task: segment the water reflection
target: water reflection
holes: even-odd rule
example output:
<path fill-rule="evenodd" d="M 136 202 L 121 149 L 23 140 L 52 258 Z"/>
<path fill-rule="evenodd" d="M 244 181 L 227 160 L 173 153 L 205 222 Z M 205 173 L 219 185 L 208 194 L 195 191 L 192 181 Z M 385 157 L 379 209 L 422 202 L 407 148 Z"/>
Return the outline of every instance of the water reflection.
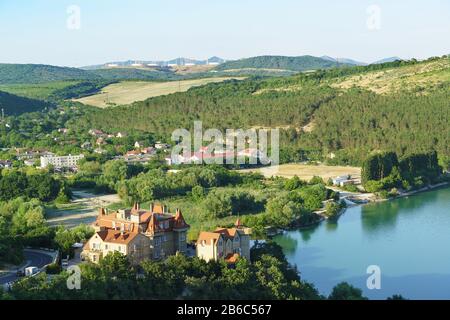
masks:
<path fill-rule="evenodd" d="M 285 233 L 283 236 L 275 237 L 277 243 L 283 248 L 283 252 L 287 255 L 291 254 L 295 254 L 296 251 L 298 246 L 298 240 L 289 234 Z"/>
<path fill-rule="evenodd" d="M 365 294 L 371 298 L 383 298 L 399 293 L 408 298 L 425 298 L 450 299 L 450 250 L 447 249 L 450 238 L 450 188 L 445 188 L 391 201 L 348 208 L 338 221 L 325 221 L 309 229 L 289 231 L 275 238 L 275 241 L 281 245 L 289 262 L 297 266 L 303 279 L 313 283 L 323 294 L 329 294 L 331 290 L 338 282 L 347 281 L 364 290 Z M 369 264 L 377 264 L 383 269 L 382 290 L 366 290 L 365 283 L 367 279 L 366 269 Z"/>
<path fill-rule="evenodd" d="M 400 215 L 416 215 L 421 213 L 421 209 L 432 203 L 436 202 L 439 192 L 426 192 L 421 194 L 411 196 L 375 204 L 369 204 L 361 206 L 361 222 L 364 231 L 374 233 L 380 231 L 385 233 L 386 231 L 394 231 Z"/>

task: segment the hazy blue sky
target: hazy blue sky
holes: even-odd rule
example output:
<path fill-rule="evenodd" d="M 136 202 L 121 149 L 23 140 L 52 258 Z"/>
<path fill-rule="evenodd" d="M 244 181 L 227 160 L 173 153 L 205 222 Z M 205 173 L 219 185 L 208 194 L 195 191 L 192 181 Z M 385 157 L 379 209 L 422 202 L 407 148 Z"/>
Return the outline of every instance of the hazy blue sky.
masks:
<path fill-rule="evenodd" d="M 293 55 L 329 55 L 335 57 L 347 57 L 368 62 L 391 56 L 422 58 L 450 53 L 450 0 L 380 0 L 376 1 L 356 0 L 296 0 L 126 0 L 0 0 L 0 62 L 19 63 L 42 63 L 59 65 L 78 66 L 128 59 L 139 60 L 168 59 L 180 56 L 199 58 L 205 58 L 215 55 L 230 59 L 266 54 Z M 71 4 L 80 7 L 81 28 L 73 30 L 67 27 L 68 14 L 67 9 Z M 378 20 L 376 10 L 368 12 L 368 8 L 375 4 L 381 9 Z"/>

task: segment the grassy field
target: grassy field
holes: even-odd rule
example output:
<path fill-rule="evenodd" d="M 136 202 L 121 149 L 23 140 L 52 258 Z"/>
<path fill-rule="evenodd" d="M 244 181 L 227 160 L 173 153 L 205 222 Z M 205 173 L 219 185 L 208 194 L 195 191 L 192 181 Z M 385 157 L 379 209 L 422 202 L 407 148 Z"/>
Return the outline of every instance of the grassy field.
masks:
<path fill-rule="evenodd" d="M 240 170 L 243 172 L 257 172 L 262 173 L 265 177 L 269 178 L 272 176 L 278 176 L 287 178 L 291 178 L 297 175 L 300 179 L 308 181 L 315 176 L 320 176 L 326 182 L 329 178 L 333 178 L 339 176 L 348 174 L 355 178 L 359 179 L 361 174 L 361 169 L 357 167 L 341 166 L 312 165 L 301 164 L 282 164 L 278 168 L 275 172 L 273 167 L 269 167 L 254 169 L 250 169 Z"/>
<path fill-rule="evenodd" d="M 33 84 L 10 84 L 0 85 L 0 91 L 8 92 L 8 93 L 28 98 L 38 99 L 42 100 L 46 100 L 55 90 L 62 89 L 68 86 L 73 85 L 77 83 L 77 81 L 60 81 L 56 82 L 45 83 Z"/>
<path fill-rule="evenodd" d="M 440 60 L 415 65 L 411 65 L 379 71 L 368 72 L 364 74 L 346 77 L 330 85 L 333 87 L 344 89 L 348 89 L 355 86 L 370 90 L 377 93 L 382 94 L 395 92 L 401 89 L 412 89 L 419 86 L 425 88 L 432 87 L 450 81 L 450 59 L 439 59 Z"/>
<path fill-rule="evenodd" d="M 178 92 L 184 92 L 193 87 L 204 85 L 209 83 L 220 82 L 232 79 L 242 79 L 244 78 L 228 77 L 219 77 L 215 78 L 209 78 L 179 81 L 159 82 L 137 81 L 126 81 L 110 85 L 104 88 L 101 93 L 75 100 L 81 103 L 102 108 L 106 107 L 110 104 L 122 105 L 131 103 L 137 101 L 142 101 L 152 97 L 170 94 Z"/>

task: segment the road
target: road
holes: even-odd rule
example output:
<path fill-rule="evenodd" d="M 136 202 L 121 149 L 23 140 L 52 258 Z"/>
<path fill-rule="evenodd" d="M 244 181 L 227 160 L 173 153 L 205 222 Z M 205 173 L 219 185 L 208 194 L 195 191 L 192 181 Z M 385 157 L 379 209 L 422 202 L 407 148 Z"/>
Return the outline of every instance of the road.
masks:
<path fill-rule="evenodd" d="M 24 253 L 26 264 L 21 266 L 22 269 L 29 266 L 33 266 L 41 268 L 48 264 L 52 263 L 53 259 L 51 253 L 46 253 L 38 251 L 31 250 L 25 249 Z M 0 276 L 0 285 L 3 285 L 9 282 L 17 280 L 18 278 L 16 275 L 16 268 L 5 275 Z"/>

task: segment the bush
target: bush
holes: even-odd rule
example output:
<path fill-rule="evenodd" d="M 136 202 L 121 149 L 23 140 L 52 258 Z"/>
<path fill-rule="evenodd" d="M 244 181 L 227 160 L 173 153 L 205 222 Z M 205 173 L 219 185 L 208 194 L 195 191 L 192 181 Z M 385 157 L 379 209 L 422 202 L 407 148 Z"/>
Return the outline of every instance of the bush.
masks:
<path fill-rule="evenodd" d="M 49 274 L 58 274 L 60 273 L 62 269 L 60 265 L 57 263 L 51 263 L 53 264 L 49 264 L 46 268 L 46 273 Z"/>
<path fill-rule="evenodd" d="M 335 202 L 327 202 L 325 206 L 326 213 L 325 211 L 325 213 L 329 218 L 336 217 L 338 216 L 342 208 L 341 205 Z"/>
<path fill-rule="evenodd" d="M 192 198 L 196 201 L 203 199 L 205 195 L 205 191 L 203 187 L 201 186 L 194 186 L 192 189 L 191 194 Z"/>

